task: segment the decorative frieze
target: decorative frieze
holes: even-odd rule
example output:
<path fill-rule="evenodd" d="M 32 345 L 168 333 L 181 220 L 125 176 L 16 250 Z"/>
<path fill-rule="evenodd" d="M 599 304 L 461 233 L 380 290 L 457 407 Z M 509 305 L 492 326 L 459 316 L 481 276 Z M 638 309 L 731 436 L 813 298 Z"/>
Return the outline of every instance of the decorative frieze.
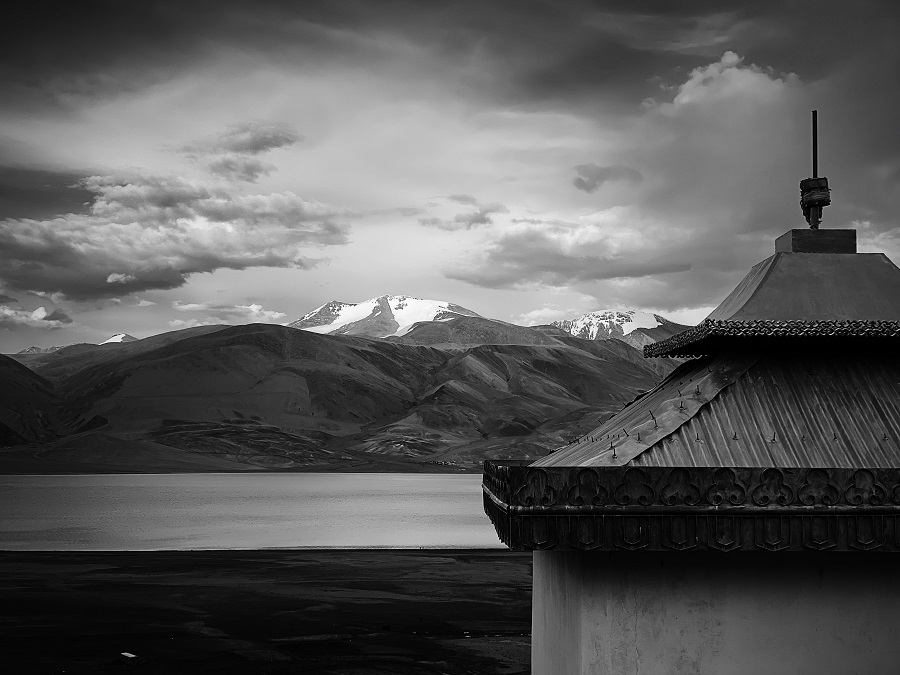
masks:
<path fill-rule="evenodd" d="M 687 551 L 692 550 L 811 550 L 900 551 L 900 469 L 685 467 L 533 467 L 524 462 L 487 462 L 483 481 L 485 509 L 503 542 L 514 549 L 651 550 Z"/>
<path fill-rule="evenodd" d="M 900 338 L 900 322 L 877 320 L 827 320 L 813 321 L 791 320 L 726 320 L 706 319 L 699 324 L 664 340 L 643 346 L 644 357 L 679 356 L 695 356 L 709 353 L 698 343 L 709 338 L 818 338 L 824 337 L 836 338 Z"/>

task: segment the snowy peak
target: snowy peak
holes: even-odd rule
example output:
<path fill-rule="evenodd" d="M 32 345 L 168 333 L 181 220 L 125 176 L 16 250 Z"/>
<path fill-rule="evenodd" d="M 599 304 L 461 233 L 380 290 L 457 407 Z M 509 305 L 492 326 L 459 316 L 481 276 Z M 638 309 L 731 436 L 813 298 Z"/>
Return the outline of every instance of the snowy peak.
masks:
<path fill-rule="evenodd" d="M 459 316 L 480 317 L 477 313 L 455 304 L 444 301 L 427 300 L 404 295 L 384 295 L 355 304 L 333 301 L 324 304 L 288 326 L 313 332 L 377 337 L 402 336 L 418 322 L 447 320 Z"/>
<path fill-rule="evenodd" d="M 653 328 L 670 323 L 667 319 L 655 314 L 633 310 L 599 310 L 590 312 L 572 320 L 555 321 L 551 324 L 577 337 L 591 340 L 621 338 L 639 328 Z"/>
<path fill-rule="evenodd" d="M 132 342 L 138 339 L 128 334 L 120 333 L 112 336 L 100 344 L 104 344 L 126 342 Z"/>

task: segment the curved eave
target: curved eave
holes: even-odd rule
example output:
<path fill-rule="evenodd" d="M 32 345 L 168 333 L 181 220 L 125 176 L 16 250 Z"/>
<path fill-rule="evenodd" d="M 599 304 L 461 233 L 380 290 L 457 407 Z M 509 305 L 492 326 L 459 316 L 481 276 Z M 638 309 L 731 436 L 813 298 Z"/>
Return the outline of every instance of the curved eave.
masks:
<path fill-rule="evenodd" d="M 483 479 L 484 507 L 501 541 L 514 550 L 555 550 L 740 551 L 825 551 L 900 552 L 900 468 L 824 468 L 790 469 L 770 467 L 533 467 L 520 462 L 486 461 Z"/>
<path fill-rule="evenodd" d="M 869 343 L 893 345 L 895 340 L 900 337 L 900 321 L 837 320 L 811 321 L 752 320 L 742 321 L 707 319 L 698 325 L 666 339 L 644 347 L 643 351 L 645 358 L 662 357 L 685 357 L 719 353 L 726 346 L 732 349 L 774 351 L 798 348 L 804 350 L 824 348 L 833 349 L 844 346 L 873 346 Z"/>

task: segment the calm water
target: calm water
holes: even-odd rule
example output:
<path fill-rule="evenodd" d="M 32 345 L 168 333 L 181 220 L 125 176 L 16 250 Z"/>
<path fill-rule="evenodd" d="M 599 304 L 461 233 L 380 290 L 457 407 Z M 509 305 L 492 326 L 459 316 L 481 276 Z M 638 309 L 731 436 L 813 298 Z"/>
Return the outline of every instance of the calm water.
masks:
<path fill-rule="evenodd" d="M 32 476 L 0 476 L 0 550 L 117 550 L 353 547 L 424 548 L 502 548 L 482 507 L 481 476 L 472 475 L 384 474 L 134 474 L 126 475 Z"/>

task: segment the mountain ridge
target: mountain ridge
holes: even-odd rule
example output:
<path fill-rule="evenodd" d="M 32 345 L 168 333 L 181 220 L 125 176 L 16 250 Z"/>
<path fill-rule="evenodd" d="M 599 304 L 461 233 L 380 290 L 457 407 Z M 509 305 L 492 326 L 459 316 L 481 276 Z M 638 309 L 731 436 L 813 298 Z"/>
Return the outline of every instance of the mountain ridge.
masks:
<path fill-rule="evenodd" d="M 26 359 L 38 372 L 34 383 L 48 382 L 47 404 L 55 408 L 61 426 L 56 438 L 28 441 L 11 438 L 0 462 L 29 471 L 112 471 L 224 470 L 257 470 L 392 471 L 477 470 L 485 457 L 539 457 L 593 425 L 657 382 L 660 374 L 635 350 L 619 340 L 587 341 L 552 328 L 547 331 L 493 322 L 486 329 L 523 331 L 514 340 L 533 344 L 473 344 L 450 350 L 421 344 L 350 335 L 328 335 L 269 324 L 190 328 L 132 342 L 76 347 Z M 453 321 L 477 323 L 480 331 L 491 320 L 459 316 Z"/>
<path fill-rule="evenodd" d="M 481 316 L 471 310 L 447 301 L 427 300 L 411 296 L 386 294 L 358 303 L 347 303 L 333 300 L 325 303 L 287 326 L 318 333 L 362 335 L 372 337 L 402 336 L 417 323 L 425 321 L 441 321 L 460 316 Z"/>

